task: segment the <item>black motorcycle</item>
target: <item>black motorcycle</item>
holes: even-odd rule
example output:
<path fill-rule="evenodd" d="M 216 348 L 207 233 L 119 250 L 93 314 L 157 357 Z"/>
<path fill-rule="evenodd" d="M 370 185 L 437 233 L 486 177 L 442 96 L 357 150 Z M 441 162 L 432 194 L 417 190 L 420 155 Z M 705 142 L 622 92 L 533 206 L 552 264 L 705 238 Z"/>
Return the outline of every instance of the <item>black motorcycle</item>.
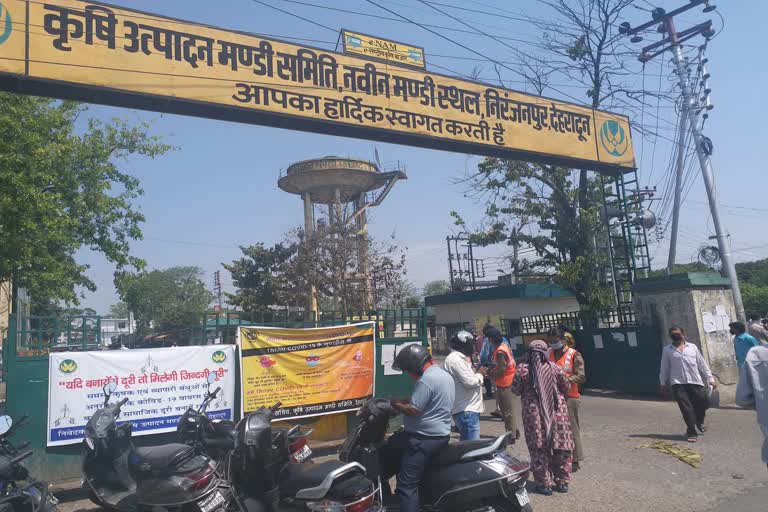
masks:
<path fill-rule="evenodd" d="M 307 433 L 295 427 L 291 429 L 272 429 L 271 421 L 281 402 L 269 408 L 260 408 L 235 424 L 228 421 L 211 421 L 205 414 L 206 408 L 220 391 L 219 387 L 212 392 L 208 391 L 202 405 L 196 410 L 189 409 L 181 418 L 177 428 L 181 438 L 199 451 L 221 462 L 223 472 L 232 483 L 247 512 L 305 511 L 322 512 L 377 512 L 382 510 L 379 490 L 365 474 L 365 470 L 361 464 L 332 461 L 316 464 L 297 464 L 295 458 L 303 439 L 305 443 Z"/>
<path fill-rule="evenodd" d="M 32 451 L 21 452 L 25 446 L 15 446 L 9 439 L 18 427 L 26 421 L 27 416 L 23 416 L 19 422 L 15 424 L 10 416 L 0 416 L 0 512 L 56 512 L 57 499 L 49 492 L 47 483 L 30 477 L 29 472 L 20 462 L 32 455 Z"/>
<path fill-rule="evenodd" d="M 445 512 L 529 512 L 533 510 L 525 487 L 529 471 L 529 463 L 510 454 L 505 450 L 512 440 L 510 432 L 493 440 L 466 441 L 450 444 L 433 459 L 424 475 L 419 492 L 423 510 Z M 386 483 L 398 471 L 400 461 L 398 456 L 386 450 L 387 444 L 385 439 L 390 419 L 397 414 L 388 400 L 375 398 L 368 401 L 357 413 L 361 421 L 355 430 L 345 441 L 340 450 L 340 460 L 347 462 L 356 462 L 364 465 L 368 478 L 381 480 L 386 511 L 398 510 L 397 501 Z"/>
<path fill-rule="evenodd" d="M 193 447 L 183 444 L 170 444 L 147 447 L 134 447 L 131 437 L 133 428 L 130 422 L 116 424 L 122 408 L 130 399 L 126 398 L 110 405 L 109 401 L 116 388 L 116 382 L 112 381 L 103 388 L 105 398 L 103 408 L 96 411 L 86 424 L 82 458 L 83 464 L 83 483 L 94 503 L 105 508 L 122 512 L 132 512 L 142 510 L 165 510 L 185 509 L 202 512 L 223 512 L 233 501 L 231 484 L 221 477 L 216 464 L 210 457 L 195 451 Z"/>

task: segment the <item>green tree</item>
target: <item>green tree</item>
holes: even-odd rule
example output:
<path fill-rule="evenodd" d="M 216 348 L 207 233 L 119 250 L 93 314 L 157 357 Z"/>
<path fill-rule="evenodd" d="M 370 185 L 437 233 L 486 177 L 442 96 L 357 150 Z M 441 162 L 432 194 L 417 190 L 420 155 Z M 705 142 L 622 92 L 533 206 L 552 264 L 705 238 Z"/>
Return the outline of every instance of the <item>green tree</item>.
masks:
<path fill-rule="evenodd" d="M 63 301 L 76 304 L 78 300 L 77 287 L 92 291 L 97 287 L 87 274 L 88 266 L 75 260 L 77 251 L 84 247 L 99 252 L 120 271 L 142 268 L 143 261 L 131 255 L 129 249 L 130 240 L 141 239 L 140 223 L 145 219 L 135 206 L 135 201 L 142 193 L 138 179 L 122 171 L 119 164 L 132 154 L 153 157 L 164 154 L 170 147 L 147 133 L 148 124 L 115 120 L 107 124 L 91 119 L 83 130 L 76 125 L 88 110 L 79 104 L 0 92 L 0 282 L 13 281 L 14 285 L 25 288 L 38 303 Z"/>
<path fill-rule="evenodd" d="M 741 283 L 763 286 L 768 286 L 768 258 L 750 262 L 745 262 L 736 264 L 736 269 L 738 277 Z"/>
<path fill-rule="evenodd" d="M 125 319 L 129 318 L 130 313 L 127 304 L 121 301 L 116 303 L 111 306 L 109 311 L 109 315 L 114 318 Z"/>
<path fill-rule="evenodd" d="M 241 247 L 243 257 L 222 266 L 231 273 L 236 290 L 234 294 L 226 293 L 228 303 L 249 312 L 265 311 L 268 306 L 279 303 L 285 304 L 278 299 L 279 289 L 279 281 L 285 264 L 296 255 L 297 247 L 294 243 L 278 243 L 271 247 L 267 247 L 262 243 Z"/>
<path fill-rule="evenodd" d="M 134 315 L 138 333 L 164 332 L 187 328 L 199 323 L 213 299 L 213 294 L 206 287 L 203 281 L 203 273 L 200 268 L 192 266 L 179 266 L 162 270 L 120 275 L 117 280 L 118 290 L 122 300 Z"/>
<path fill-rule="evenodd" d="M 768 285 L 758 285 L 747 283 L 742 283 L 741 286 L 742 297 L 745 309 L 746 316 L 749 318 L 765 318 L 768 314 Z"/>
<path fill-rule="evenodd" d="M 429 296 L 440 295 L 448 293 L 451 291 L 449 282 L 444 280 L 434 280 L 426 283 L 423 288 L 422 292 L 424 297 Z"/>
<path fill-rule="evenodd" d="M 553 273 L 555 283 L 574 293 L 583 310 L 597 311 L 613 304 L 611 291 L 600 281 L 600 273 L 608 262 L 595 243 L 596 237 L 605 236 L 605 225 L 600 216 L 596 200 L 590 208 L 580 207 L 580 189 L 571 178 L 571 170 L 561 167 L 492 158 L 488 158 L 479 164 L 477 173 L 469 177 L 470 187 L 477 195 L 477 199 L 487 203 L 484 225 L 471 236 L 473 241 L 483 246 L 500 243 L 512 246 L 531 246 L 534 250 L 537 258 L 525 262 L 526 268 Z M 593 199 L 600 195 L 598 180 L 590 180 L 588 194 Z M 459 212 L 452 212 L 458 225 L 466 226 Z"/>

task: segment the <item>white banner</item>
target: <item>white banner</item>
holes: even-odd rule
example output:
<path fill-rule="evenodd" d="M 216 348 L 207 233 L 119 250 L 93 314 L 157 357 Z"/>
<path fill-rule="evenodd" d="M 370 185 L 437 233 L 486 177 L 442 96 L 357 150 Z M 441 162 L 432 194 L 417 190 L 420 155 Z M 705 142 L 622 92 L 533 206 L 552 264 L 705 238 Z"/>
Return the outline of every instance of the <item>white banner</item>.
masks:
<path fill-rule="evenodd" d="M 174 431 L 180 416 L 190 407 L 197 407 L 203 400 L 207 385 L 207 376 L 214 371 L 218 378 L 211 388 L 221 387 L 222 391 L 209 407 L 208 417 L 219 419 L 233 419 L 236 359 L 233 345 L 215 345 L 134 350 L 50 353 L 49 362 L 49 380 L 47 446 L 73 444 L 82 441 L 84 428 L 88 420 L 96 410 L 102 406 L 104 398 L 102 388 L 108 381 L 115 381 L 118 385 L 111 401 L 118 401 L 126 397 L 130 400 L 122 407 L 119 422 L 131 421 L 134 435 L 145 435 Z"/>

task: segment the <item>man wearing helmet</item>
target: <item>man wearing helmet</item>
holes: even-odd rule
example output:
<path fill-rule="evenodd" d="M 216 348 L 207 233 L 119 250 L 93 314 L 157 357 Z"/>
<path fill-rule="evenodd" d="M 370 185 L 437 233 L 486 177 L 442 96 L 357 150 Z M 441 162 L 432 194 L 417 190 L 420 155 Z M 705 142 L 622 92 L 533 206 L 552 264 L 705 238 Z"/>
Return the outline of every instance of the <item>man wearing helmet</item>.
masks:
<path fill-rule="evenodd" d="M 487 370 L 483 368 L 476 372 L 471 363 L 475 347 L 475 340 L 473 335 L 466 331 L 460 331 L 451 338 L 450 343 L 452 351 L 447 357 L 444 363 L 445 371 L 453 378 L 455 386 L 455 399 L 452 414 L 460 435 L 460 441 L 480 439 L 480 415 L 483 411 L 483 401 L 482 392 L 484 379 Z"/>
<path fill-rule="evenodd" d="M 455 390 L 453 380 L 444 370 L 433 364 L 431 357 L 426 349 L 419 344 L 412 344 L 405 347 L 397 354 L 393 363 L 393 369 L 404 371 L 415 381 L 414 392 L 410 398 L 391 401 L 392 408 L 404 414 L 403 422 L 405 430 L 401 435 L 394 435 L 389 438 L 388 447 L 393 453 L 402 454 L 397 477 L 397 493 L 401 512 L 416 512 L 420 511 L 419 485 L 425 470 L 432 458 L 448 444 L 451 427 L 451 412 L 453 407 Z"/>

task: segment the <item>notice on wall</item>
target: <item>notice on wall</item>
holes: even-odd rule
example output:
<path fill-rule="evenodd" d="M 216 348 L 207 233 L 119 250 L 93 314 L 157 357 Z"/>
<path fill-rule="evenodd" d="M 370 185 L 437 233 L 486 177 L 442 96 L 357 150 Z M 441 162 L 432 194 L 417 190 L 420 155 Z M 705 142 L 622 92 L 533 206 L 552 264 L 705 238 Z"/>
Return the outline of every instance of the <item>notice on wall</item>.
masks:
<path fill-rule="evenodd" d="M 111 381 L 117 382 L 117 387 L 111 401 L 130 399 L 122 408 L 119 422 L 127 421 L 133 423 L 133 435 L 139 436 L 174 431 L 181 415 L 190 407 L 197 407 L 203 401 L 207 387 L 207 376 L 214 372 L 218 378 L 211 388 L 222 387 L 221 391 L 209 408 L 207 415 L 213 419 L 232 419 L 235 387 L 235 347 L 218 345 L 133 350 L 51 353 L 49 360 L 49 377 L 47 445 L 54 446 L 78 443 L 83 439 L 85 425 L 94 412 L 103 406 L 104 398 L 102 388 Z"/>
<path fill-rule="evenodd" d="M 240 327 L 237 338 L 242 350 L 242 401 L 244 413 L 252 412 L 261 406 L 271 406 L 280 401 L 282 405 L 275 415 L 275 420 L 315 416 L 355 410 L 373 396 L 375 371 L 375 330 L 374 321 L 348 325 L 308 329 L 285 329 L 261 327 Z"/>

